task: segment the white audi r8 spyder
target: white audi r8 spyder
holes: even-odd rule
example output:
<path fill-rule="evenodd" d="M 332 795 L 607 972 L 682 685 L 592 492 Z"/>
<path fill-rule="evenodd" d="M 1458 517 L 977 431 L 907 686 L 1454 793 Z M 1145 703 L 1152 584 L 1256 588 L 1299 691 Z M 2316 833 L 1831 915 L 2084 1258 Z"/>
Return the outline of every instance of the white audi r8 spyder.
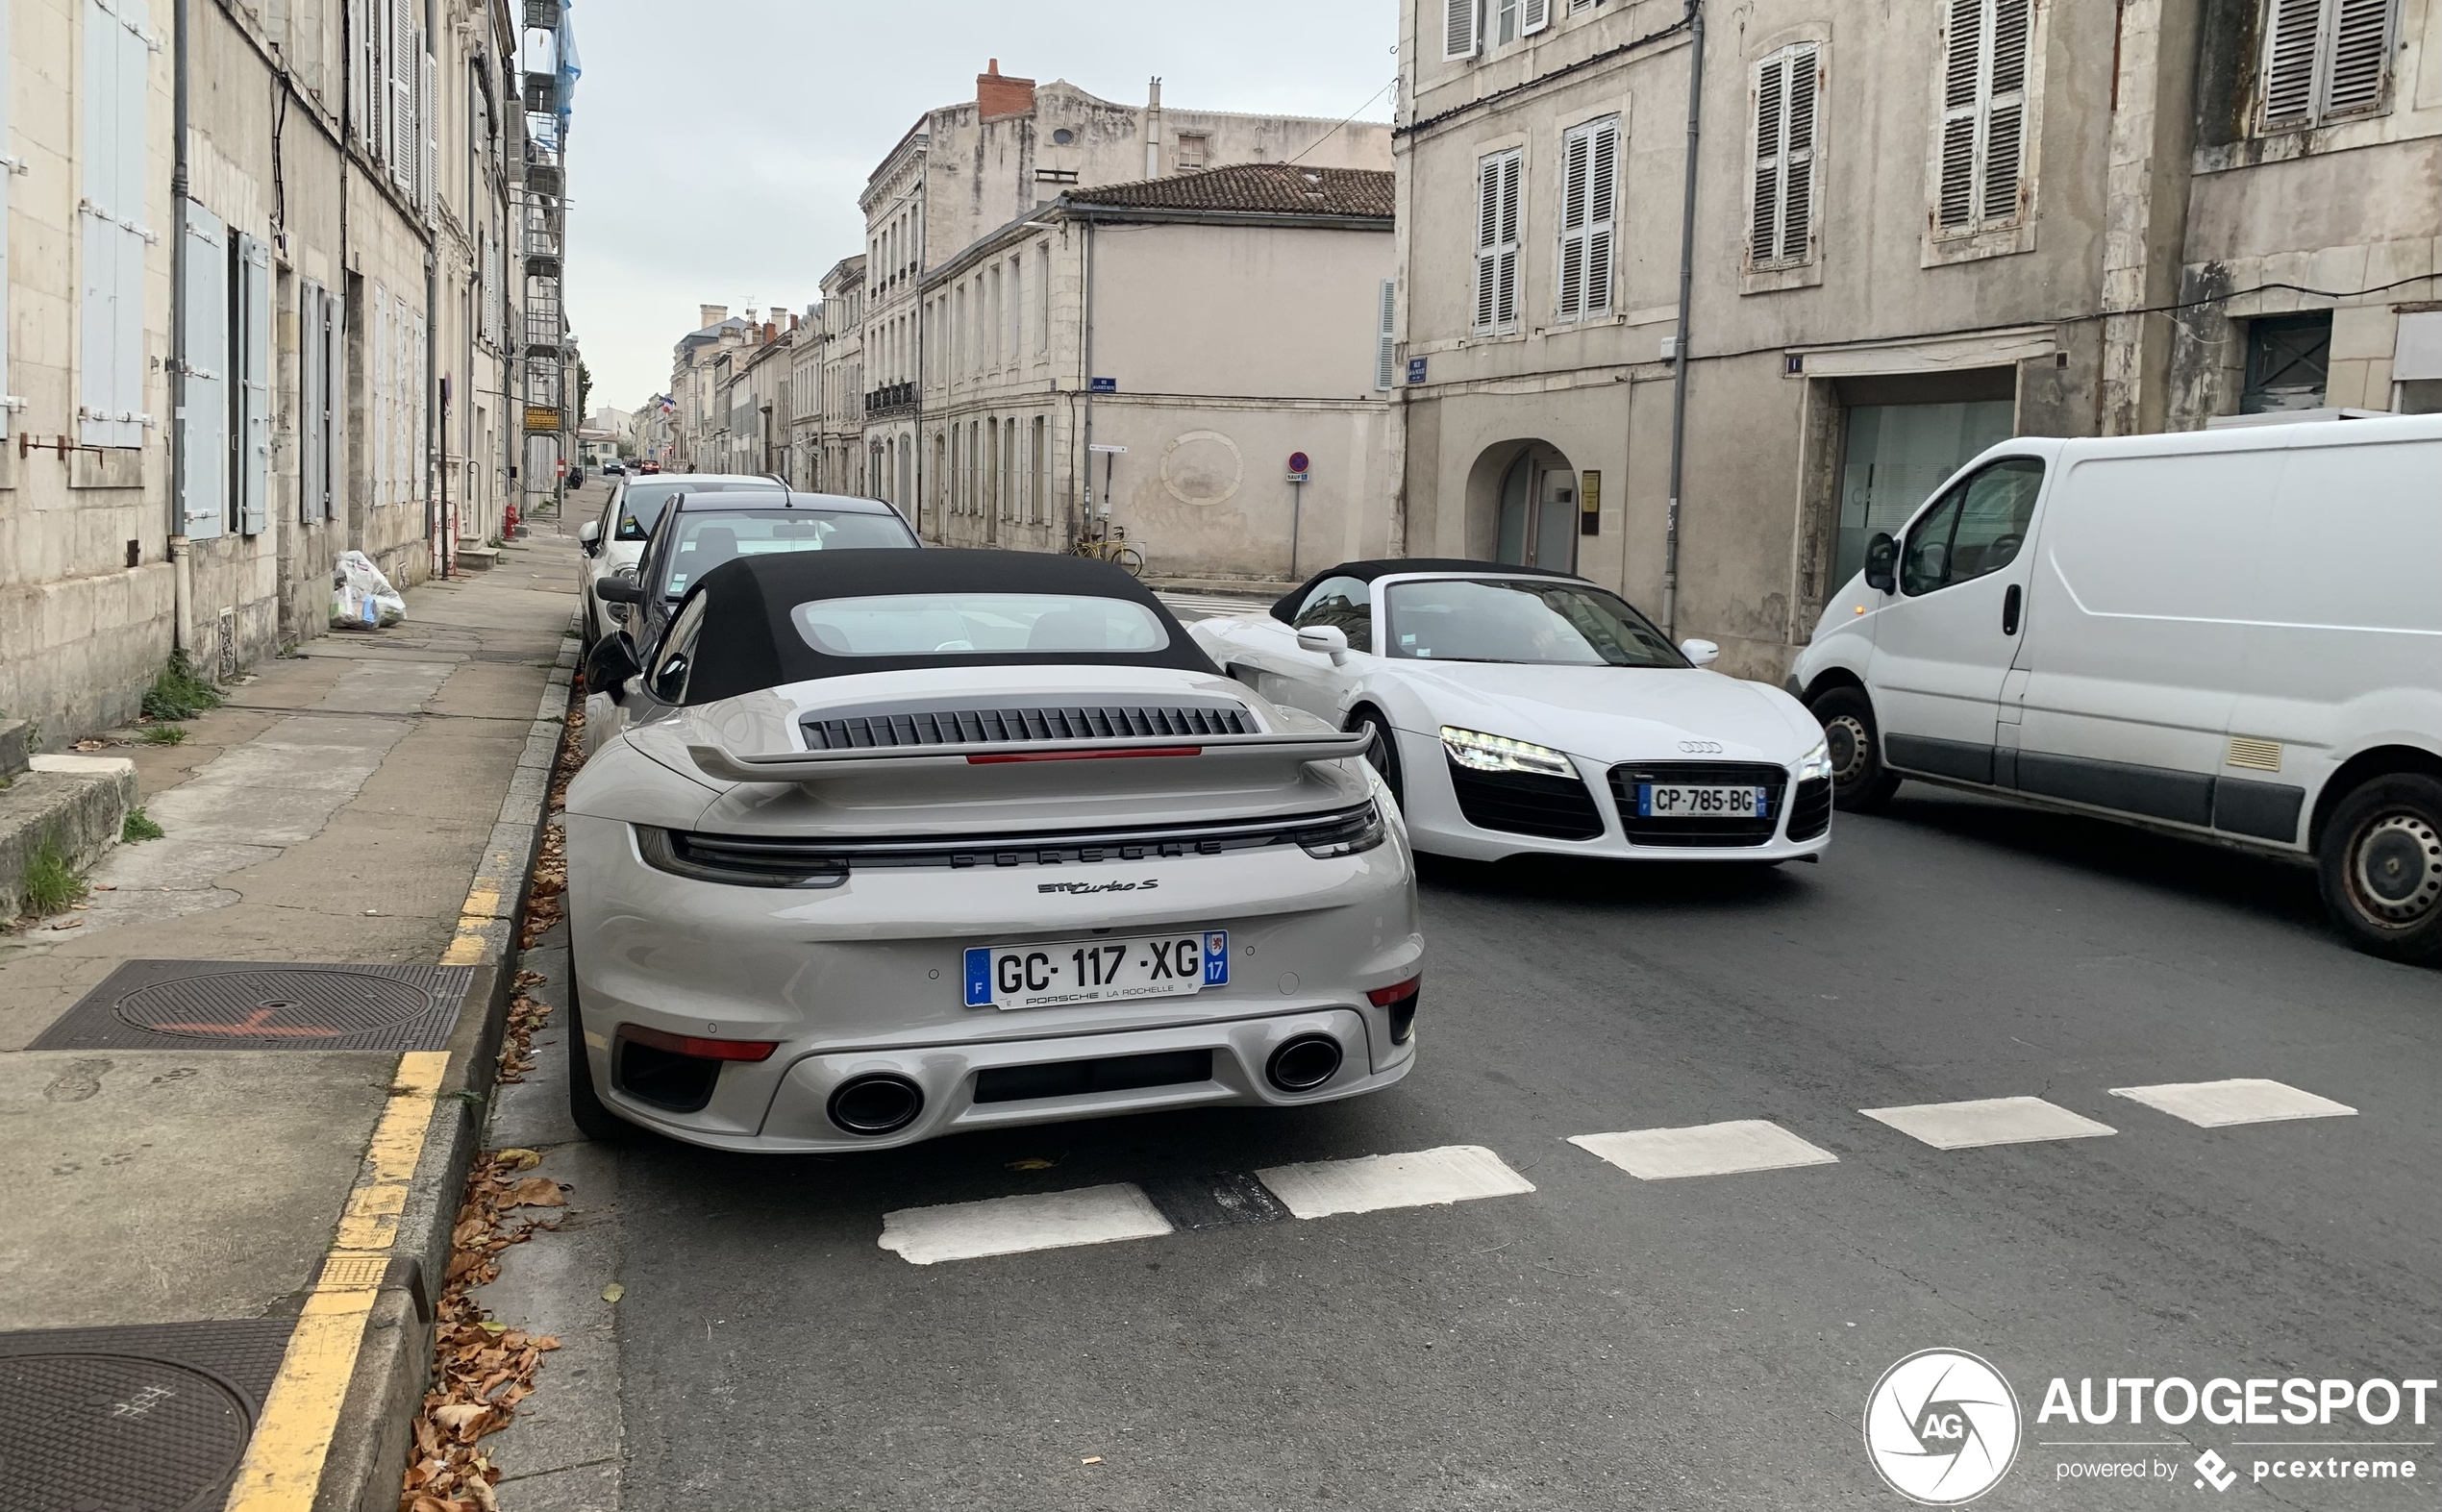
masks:
<path fill-rule="evenodd" d="M 835 1151 L 898 1145 L 967 1129 L 1188 1106 L 1305 1104 L 1380 1090 L 1410 1069 L 1422 959 L 1410 855 L 1394 807 L 1355 736 L 1225 679 L 1152 595 L 1117 568 L 1092 560 L 998 552 L 930 551 L 754 555 L 714 569 L 693 586 L 642 668 L 591 662 L 630 720 L 569 784 L 565 822 L 573 972 L 572 1107 L 581 1128 L 601 1137 L 629 1121 L 696 1144 L 744 1151 Z"/>
<path fill-rule="evenodd" d="M 1677 646 L 1622 598 L 1582 579 L 1550 570 L 1464 560 L 1410 559 L 1346 562 L 1314 578 L 1261 615 L 1197 620 L 1191 633 L 1215 661 L 1276 706 L 1300 707 L 1338 728 L 1373 736 L 1373 759 L 1397 799 L 1417 850 L 1482 860 L 1536 852 L 1678 861 L 1776 862 L 1815 856 L 1828 846 L 1832 812 L 1829 759 L 1820 724 L 1785 691 L 1707 670 L 1718 648 L 1698 639 Z"/>

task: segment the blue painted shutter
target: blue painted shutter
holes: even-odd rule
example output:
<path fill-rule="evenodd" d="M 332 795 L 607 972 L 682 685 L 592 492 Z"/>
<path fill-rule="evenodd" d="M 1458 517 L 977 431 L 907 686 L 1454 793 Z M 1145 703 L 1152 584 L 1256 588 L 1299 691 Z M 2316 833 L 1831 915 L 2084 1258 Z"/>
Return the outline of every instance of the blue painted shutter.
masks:
<path fill-rule="evenodd" d="M 182 452 L 183 533 L 192 539 L 213 538 L 223 534 L 226 506 L 228 387 L 226 229 L 216 215 L 191 200 L 186 206 L 186 234 L 188 237 L 185 300 L 185 338 L 187 365 L 183 405 L 176 423 Z"/>
<path fill-rule="evenodd" d="M 233 438 L 237 446 L 236 475 L 238 526 L 244 535 L 260 534 L 266 528 L 270 434 L 269 392 L 269 260 L 267 244 L 241 232 L 237 236 L 235 269 L 237 279 L 234 308 L 240 325 L 234 344 L 237 359 L 235 375 L 237 423 Z"/>

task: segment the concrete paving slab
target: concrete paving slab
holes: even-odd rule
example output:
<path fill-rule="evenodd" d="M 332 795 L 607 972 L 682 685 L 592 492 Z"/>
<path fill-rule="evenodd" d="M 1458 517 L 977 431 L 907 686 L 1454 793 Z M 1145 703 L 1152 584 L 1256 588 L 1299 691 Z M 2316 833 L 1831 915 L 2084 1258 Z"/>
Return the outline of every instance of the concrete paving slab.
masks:
<path fill-rule="evenodd" d="M 0 1189 L 9 1193 L 9 1221 L 0 1227 L 0 1329 L 168 1322 L 204 1317 L 255 1317 L 287 1304 L 308 1283 L 330 1238 L 374 1125 L 387 1102 L 395 1053 L 19 1052 L 0 1056 Z"/>

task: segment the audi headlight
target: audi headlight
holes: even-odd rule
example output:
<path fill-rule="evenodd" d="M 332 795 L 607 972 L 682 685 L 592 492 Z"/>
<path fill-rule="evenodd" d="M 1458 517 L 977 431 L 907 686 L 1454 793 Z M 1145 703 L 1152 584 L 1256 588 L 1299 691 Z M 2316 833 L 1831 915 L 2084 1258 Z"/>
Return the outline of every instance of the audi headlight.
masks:
<path fill-rule="evenodd" d="M 1548 747 L 1505 736 L 1443 726 L 1438 733 L 1450 759 L 1460 765 L 1481 771 L 1520 773 L 1575 779 L 1579 774 L 1565 754 Z"/>
<path fill-rule="evenodd" d="M 1797 765 L 1797 775 L 1800 781 L 1817 780 L 1829 781 L 1832 778 L 1833 770 L 1827 740 L 1818 740 L 1808 752 L 1801 757 Z"/>

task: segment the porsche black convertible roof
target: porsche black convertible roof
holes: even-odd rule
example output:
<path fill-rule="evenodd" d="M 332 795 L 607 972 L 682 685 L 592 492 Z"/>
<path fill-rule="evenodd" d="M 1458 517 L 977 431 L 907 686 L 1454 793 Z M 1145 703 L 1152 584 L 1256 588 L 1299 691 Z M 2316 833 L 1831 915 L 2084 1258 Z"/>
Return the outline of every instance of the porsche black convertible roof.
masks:
<path fill-rule="evenodd" d="M 1324 580 L 1340 577 L 1353 577 L 1369 583 L 1383 577 L 1408 573 L 1479 572 L 1494 574 L 1576 578 L 1576 574 L 1541 567 L 1459 558 L 1399 558 L 1347 561 L 1317 574 L 1274 604 L 1269 612 L 1283 623 L 1290 621 L 1306 596 Z"/>
<path fill-rule="evenodd" d="M 710 598 L 688 682 L 687 703 L 697 704 L 819 678 L 933 666 L 1103 665 L 1163 667 L 1219 675 L 1219 671 L 1150 591 L 1113 564 L 1080 558 L 988 550 L 782 552 L 735 558 L 707 573 L 687 593 Z M 818 652 L 799 632 L 790 615 L 795 607 L 819 600 L 884 595 L 1032 592 L 1126 600 L 1148 608 L 1167 632 L 1168 645 L 1155 652 L 1007 652 L 841 657 Z"/>

